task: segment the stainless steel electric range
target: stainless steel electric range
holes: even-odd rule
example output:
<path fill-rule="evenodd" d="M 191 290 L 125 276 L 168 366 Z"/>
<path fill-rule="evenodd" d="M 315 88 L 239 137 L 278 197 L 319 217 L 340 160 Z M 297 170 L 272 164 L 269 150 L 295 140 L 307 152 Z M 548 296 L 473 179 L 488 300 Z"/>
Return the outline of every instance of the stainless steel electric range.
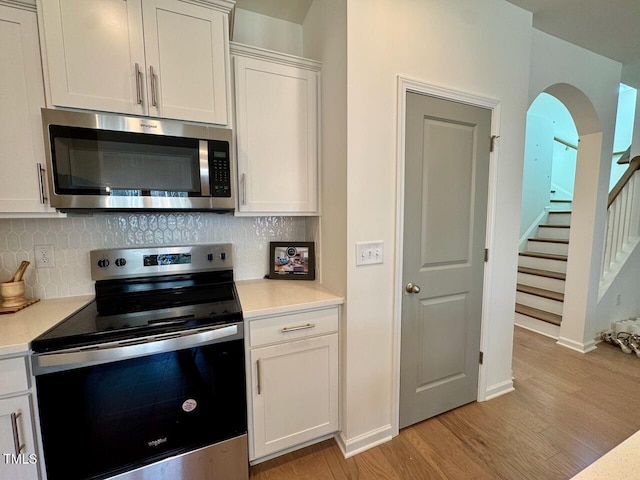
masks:
<path fill-rule="evenodd" d="M 91 262 L 96 294 L 95 300 L 32 342 L 34 370 L 44 459 L 48 480 L 112 479 L 125 480 L 219 480 L 248 479 L 247 429 L 242 311 L 233 279 L 232 244 L 91 251 Z"/>

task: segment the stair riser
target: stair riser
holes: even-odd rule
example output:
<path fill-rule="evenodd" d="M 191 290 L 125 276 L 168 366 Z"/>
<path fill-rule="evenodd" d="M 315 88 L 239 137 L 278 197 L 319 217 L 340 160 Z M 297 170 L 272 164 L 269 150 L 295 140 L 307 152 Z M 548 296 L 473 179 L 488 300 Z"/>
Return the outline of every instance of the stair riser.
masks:
<path fill-rule="evenodd" d="M 568 244 L 562 243 L 543 242 L 532 240 L 528 240 L 527 245 L 527 250 L 533 252 L 553 254 L 564 255 L 568 255 Z"/>
<path fill-rule="evenodd" d="M 561 293 L 564 293 L 565 284 L 564 280 L 555 279 L 541 276 L 518 272 L 517 277 L 517 283 L 543 289 Z"/>
<path fill-rule="evenodd" d="M 520 304 L 528 306 L 559 315 L 562 315 L 563 307 L 563 303 L 556 300 L 546 298 L 524 292 L 516 291 L 516 302 Z"/>
<path fill-rule="evenodd" d="M 539 226 L 538 229 L 538 237 L 555 239 L 559 239 L 568 240 L 569 238 L 569 234 L 570 228 L 555 228 L 551 227 Z"/>
<path fill-rule="evenodd" d="M 567 262 L 565 261 L 556 260 L 524 256 L 520 255 L 519 258 L 518 265 L 522 267 L 526 267 L 533 268 L 541 270 L 545 270 L 553 272 L 566 273 Z"/>
<path fill-rule="evenodd" d="M 550 205 L 550 211 L 560 211 L 571 210 L 572 204 L 571 202 L 551 202 Z"/>
<path fill-rule="evenodd" d="M 516 325 L 536 332 L 543 335 L 553 338 L 557 340 L 559 337 L 560 327 L 519 313 L 515 313 L 515 323 Z"/>
<path fill-rule="evenodd" d="M 554 225 L 569 225 L 571 221 L 571 213 L 559 212 L 549 212 L 547 223 Z"/>

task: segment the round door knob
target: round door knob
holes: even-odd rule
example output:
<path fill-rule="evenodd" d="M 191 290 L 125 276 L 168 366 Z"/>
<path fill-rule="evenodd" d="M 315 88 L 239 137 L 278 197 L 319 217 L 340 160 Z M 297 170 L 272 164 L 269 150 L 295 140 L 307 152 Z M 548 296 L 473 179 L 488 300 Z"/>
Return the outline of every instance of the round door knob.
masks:
<path fill-rule="evenodd" d="M 412 294 L 416 294 L 420 292 L 420 287 L 410 282 L 406 284 L 405 288 L 407 292 Z"/>

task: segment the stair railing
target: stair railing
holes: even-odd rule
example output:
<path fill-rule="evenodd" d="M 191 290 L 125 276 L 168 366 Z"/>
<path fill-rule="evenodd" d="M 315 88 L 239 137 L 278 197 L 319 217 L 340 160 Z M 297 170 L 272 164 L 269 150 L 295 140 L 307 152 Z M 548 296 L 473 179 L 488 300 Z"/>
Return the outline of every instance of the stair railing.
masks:
<path fill-rule="evenodd" d="M 618 261 L 628 245 L 633 242 L 637 243 L 639 234 L 640 196 L 640 175 L 635 174 L 640 168 L 640 156 L 636 156 L 629 163 L 628 168 L 610 192 L 608 199 L 608 213 L 606 229 L 605 246 L 602 269 L 602 278 L 612 271 L 612 267 Z"/>

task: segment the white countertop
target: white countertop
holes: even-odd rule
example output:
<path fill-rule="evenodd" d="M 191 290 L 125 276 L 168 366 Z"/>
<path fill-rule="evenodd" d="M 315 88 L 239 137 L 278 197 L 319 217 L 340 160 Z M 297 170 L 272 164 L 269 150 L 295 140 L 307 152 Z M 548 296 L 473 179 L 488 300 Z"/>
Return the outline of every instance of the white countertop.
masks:
<path fill-rule="evenodd" d="M 582 471 L 572 478 L 572 480 L 608 480 L 612 479 L 621 480 L 634 480 L 639 478 L 640 473 L 640 432 L 637 432 Z"/>
<path fill-rule="evenodd" d="M 316 281 L 259 279 L 255 280 L 237 281 L 236 285 L 242 306 L 244 319 L 249 320 L 262 316 L 288 313 L 305 309 L 318 308 L 345 303 L 344 299 Z"/>
<path fill-rule="evenodd" d="M 29 353 L 30 349 L 30 342 L 35 338 L 49 329 L 92 300 L 94 295 L 86 295 L 42 300 L 14 314 L 0 314 L 0 356 Z"/>

